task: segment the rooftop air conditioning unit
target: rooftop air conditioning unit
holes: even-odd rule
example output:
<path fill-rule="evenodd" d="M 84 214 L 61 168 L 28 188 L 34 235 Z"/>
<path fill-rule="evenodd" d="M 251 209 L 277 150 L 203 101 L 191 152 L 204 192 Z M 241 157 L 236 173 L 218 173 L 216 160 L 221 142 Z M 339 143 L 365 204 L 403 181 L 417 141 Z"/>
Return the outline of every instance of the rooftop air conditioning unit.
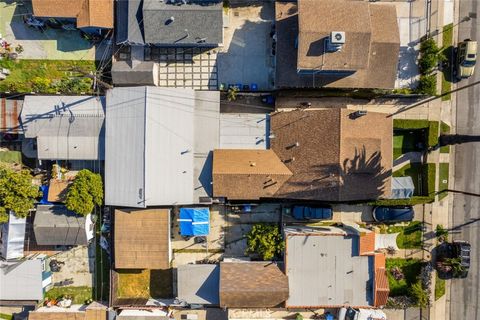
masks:
<path fill-rule="evenodd" d="M 344 44 L 345 44 L 345 32 L 339 31 L 332 31 L 330 35 L 330 42 L 332 45 L 336 45 L 340 46 Z"/>

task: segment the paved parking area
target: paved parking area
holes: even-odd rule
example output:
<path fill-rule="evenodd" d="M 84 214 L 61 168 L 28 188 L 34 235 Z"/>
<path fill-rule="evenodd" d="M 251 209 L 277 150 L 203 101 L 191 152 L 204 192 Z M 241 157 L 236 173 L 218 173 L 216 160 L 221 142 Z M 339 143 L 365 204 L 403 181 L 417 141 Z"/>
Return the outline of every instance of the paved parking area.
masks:
<path fill-rule="evenodd" d="M 38 59 L 61 60 L 95 60 L 95 47 L 81 37 L 79 31 L 71 31 L 51 29 L 47 29 L 43 32 L 34 28 L 29 28 L 23 21 L 23 15 L 33 12 L 29 1 L 0 1 L 0 33 L 4 39 L 14 47 L 20 44 L 25 49 L 18 57 L 22 59 Z"/>
<path fill-rule="evenodd" d="M 270 90 L 273 86 L 273 79 L 274 73 L 273 69 L 272 40 L 270 36 L 274 22 L 274 7 L 273 3 L 267 2 L 258 2 L 260 5 L 254 6 L 230 8 L 228 11 L 228 21 L 225 25 L 224 32 L 224 46 L 221 48 L 217 58 L 218 74 L 219 84 L 239 84 L 251 86 L 252 83 L 258 84 L 258 90 Z"/>
<path fill-rule="evenodd" d="M 88 246 L 83 246 L 75 247 L 70 250 L 63 251 L 51 258 L 65 263 L 61 268 L 60 272 L 53 272 L 52 279 L 53 283 L 56 283 L 70 279 L 74 282 L 70 286 L 84 286 L 93 287 L 93 278 L 95 255 L 95 245 L 93 243 Z"/>
<path fill-rule="evenodd" d="M 156 48 L 152 47 L 146 55 L 151 60 L 159 62 L 159 86 L 164 87 L 182 87 L 206 90 L 217 90 L 218 86 L 216 61 L 217 57 L 217 50 L 202 50 L 199 48 Z"/>

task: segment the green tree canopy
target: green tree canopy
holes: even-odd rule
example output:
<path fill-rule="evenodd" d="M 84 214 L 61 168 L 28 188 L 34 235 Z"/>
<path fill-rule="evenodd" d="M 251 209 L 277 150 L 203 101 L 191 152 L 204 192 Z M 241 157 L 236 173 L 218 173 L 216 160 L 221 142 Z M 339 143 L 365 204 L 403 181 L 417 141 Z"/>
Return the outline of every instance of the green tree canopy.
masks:
<path fill-rule="evenodd" d="M 82 215 L 86 215 L 92 212 L 95 205 L 100 206 L 103 202 L 103 185 L 101 177 L 99 174 L 92 173 L 91 171 L 84 169 L 79 172 L 67 192 L 66 199 L 66 207 L 70 210 Z"/>
<path fill-rule="evenodd" d="M 261 255 L 264 260 L 271 260 L 276 256 L 280 255 L 284 248 L 284 242 L 278 226 L 270 224 L 255 224 L 252 229 L 247 235 L 247 253 L 257 253 Z"/>
<path fill-rule="evenodd" d="M 28 170 L 16 171 L 4 165 L 0 165 L 0 223 L 8 221 L 8 214 L 11 209 L 17 217 L 26 217 L 31 209 L 34 207 L 35 198 L 41 196 L 38 186 L 32 185 L 32 177 Z"/>

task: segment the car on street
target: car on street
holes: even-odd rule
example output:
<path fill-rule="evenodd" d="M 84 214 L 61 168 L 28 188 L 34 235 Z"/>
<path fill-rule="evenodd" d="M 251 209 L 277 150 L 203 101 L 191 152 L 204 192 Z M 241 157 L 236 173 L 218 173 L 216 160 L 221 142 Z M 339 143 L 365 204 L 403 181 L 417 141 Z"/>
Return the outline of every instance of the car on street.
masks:
<path fill-rule="evenodd" d="M 458 240 L 451 243 L 446 243 L 445 248 L 442 252 L 438 260 L 440 260 L 440 266 L 447 275 L 456 278 L 467 278 L 470 265 L 470 259 L 471 245 L 465 241 Z"/>
<path fill-rule="evenodd" d="M 379 207 L 374 207 L 373 212 L 373 218 L 376 222 L 389 223 L 408 222 L 413 220 L 414 216 L 414 211 L 412 206 L 377 206 Z"/>
<path fill-rule="evenodd" d="M 331 220 L 333 217 L 333 211 L 331 207 L 327 206 L 307 206 L 295 205 L 292 210 L 292 214 L 295 219 L 300 220 Z"/>
<path fill-rule="evenodd" d="M 459 79 L 464 79 L 469 77 L 473 75 L 476 62 L 477 54 L 477 42 L 467 39 L 459 43 L 457 51 L 456 70 L 456 77 Z"/>

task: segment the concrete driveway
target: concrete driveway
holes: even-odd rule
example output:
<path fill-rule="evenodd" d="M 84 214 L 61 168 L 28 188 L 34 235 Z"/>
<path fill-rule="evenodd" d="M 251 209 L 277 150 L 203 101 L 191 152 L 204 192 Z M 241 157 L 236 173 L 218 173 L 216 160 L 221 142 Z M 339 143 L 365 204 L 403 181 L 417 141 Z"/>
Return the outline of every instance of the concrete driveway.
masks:
<path fill-rule="evenodd" d="M 218 80 L 220 84 L 237 84 L 246 85 L 257 84 L 259 90 L 269 90 L 272 88 L 273 74 L 273 56 L 271 55 L 272 41 L 270 34 L 274 21 L 274 8 L 272 3 L 262 2 L 261 5 L 254 6 L 229 8 L 228 13 L 228 21 L 224 30 L 224 46 L 220 50 L 217 57 Z"/>
<path fill-rule="evenodd" d="M 28 27 L 23 21 L 23 16 L 28 13 L 32 12 L 31 4 L 28 0 L 24 2 L 20 1 L 15 2 L 11 1 L 0 1 L 0 32 L 3 38 L 14 47 L 21 44 L 25 50 L 18 56 L 22 59 L 38 59 L 61 60 L 95 60 L 95 47 L 81 37 L 79 31 L 70 31 L 53 29 L 49 28 L 43 31 Z"/>

